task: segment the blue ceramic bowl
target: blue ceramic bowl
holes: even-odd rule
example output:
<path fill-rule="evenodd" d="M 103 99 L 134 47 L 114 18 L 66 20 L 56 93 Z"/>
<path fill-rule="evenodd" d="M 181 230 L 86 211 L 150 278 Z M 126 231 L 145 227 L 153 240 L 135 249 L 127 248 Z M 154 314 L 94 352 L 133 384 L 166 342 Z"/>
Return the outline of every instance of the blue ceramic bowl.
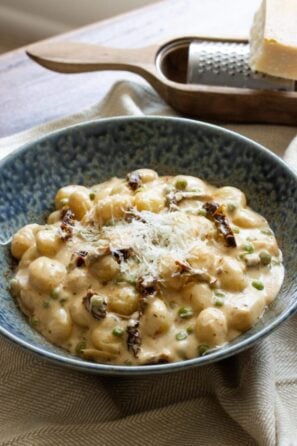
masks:
<path fill-rule="evenodd" d="M 142 118 L 128 117 L 102 120 L 74 126 L 51 134 L 14 152 L 0 163 L 0 260 L 2 272 L 0 282 L 0 332 L 9 339 L 32 352 L 62 365 L 82 370 L 105 374 L 140 375 L 175 371 L 216 361 L 238 353 L 267 335 L 295 312 L 297 305 L 297 176 L 276 156 L 256 143 L 239 135 L 212 125 L 178 118 L 149 117 Z M 232 185 L 245 191 L 251 207 L 265 216 L 275 232 L 283 253 L 286 271 L 284 283 L 277 298 L 256 326 L 227 345 L 205 356 L 177 363 L 142 366 L 117 366 L 92 363 L 73 356 L 52 345 L 32 329 L 16 306 L 7 289 L 11 260 L 8 241 L 13 233 L 22 226 L 30 222 L 43 222 L 45 215 L 51 211 L 55 193 L 60 186 L 72 183 L 91 185 L 102 181 L 112 176 L 124 176 L 129 171 L 143 166 L 155 169 L 162 175 L 182 173 L 197 176 L 218 186 Z"/>

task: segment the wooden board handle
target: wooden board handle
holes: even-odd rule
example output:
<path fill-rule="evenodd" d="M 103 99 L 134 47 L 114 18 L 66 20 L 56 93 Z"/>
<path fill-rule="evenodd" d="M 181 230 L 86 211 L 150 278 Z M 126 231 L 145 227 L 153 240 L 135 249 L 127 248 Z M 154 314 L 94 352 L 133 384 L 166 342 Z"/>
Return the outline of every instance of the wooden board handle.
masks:
<path fill-rule="evenodd" d="M 155 58 L 156 46 L 152 46 L 144 48 L 130 49 L 120 49 L 105 47 L 100 45 L 84 43 L 70 42 L 54 42 L 50 43 L 38 43 L 30 46 L 25 50 L 28 56 L 41 65 L 51 70 L 63 73 L 77 73 L 102 70 L 125 70 L 135 72 L 144 76 L 143 70 L 148 69 L 151 71 L 155 69 Z"/>

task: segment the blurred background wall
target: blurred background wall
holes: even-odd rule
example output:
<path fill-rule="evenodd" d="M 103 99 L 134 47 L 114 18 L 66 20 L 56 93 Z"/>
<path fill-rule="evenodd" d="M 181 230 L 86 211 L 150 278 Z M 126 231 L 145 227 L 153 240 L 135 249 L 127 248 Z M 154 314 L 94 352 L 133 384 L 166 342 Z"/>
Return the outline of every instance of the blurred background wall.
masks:
<path fill-rule="evenodd" d="M 35 41 L 60 33 L 100 20 L 155 2 L 156 0 L 48 0 L 0 0 L 0 52 L 4 52 Z"/>

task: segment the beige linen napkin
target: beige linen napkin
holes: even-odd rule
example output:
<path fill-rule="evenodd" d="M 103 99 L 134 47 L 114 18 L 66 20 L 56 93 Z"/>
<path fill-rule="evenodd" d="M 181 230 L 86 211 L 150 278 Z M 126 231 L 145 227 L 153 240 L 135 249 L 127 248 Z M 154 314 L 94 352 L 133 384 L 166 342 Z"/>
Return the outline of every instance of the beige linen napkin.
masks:
<path fill-rule="evenodd" d="M 295 316 L 272 335 L 245 352 L 218 363 L 171 375 L 137 378 L 102 377 L 80 373 L 51 364 L 32 355 L 0 337 L 0 445 L 43 446 L 101 445 L 106 446 L 173 446 L 240 446 L 244 445 L 283 446 L 297 446 L 297 357 L 296 353 L 297 321 Z M 173 111 L 160 100 L 149 86 L 129 82 L 121 82 L 116 84 L 103 102 L 82 113 L 0 140 L 0 156 L 7 154 L 17 147 L 48 132 L 74 123 L 101 117 L 120 115 L 174 115 Z M 297 142 L 292 142 L 287 150 L 285 150 L 297 132 L 293 127 L 228 125 L 232 129 L 251 137 L 264 144 L 284 158 L 292 167 L 297 168 Z"/>

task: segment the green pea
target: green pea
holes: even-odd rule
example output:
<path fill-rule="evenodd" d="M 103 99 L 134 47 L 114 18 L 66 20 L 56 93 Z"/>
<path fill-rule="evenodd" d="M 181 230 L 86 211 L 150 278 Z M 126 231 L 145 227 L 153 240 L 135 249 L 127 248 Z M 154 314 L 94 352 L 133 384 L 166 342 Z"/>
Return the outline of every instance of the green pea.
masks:
<path fill-rule="evenodd" d="M 254 248 L 252 244 L 245 244 L 247 245 L 243 245 L 242 248 L 245 251 L 250 254 L 254 252 Z"/>
<path fill-rule="evenodd" d="M 263 282 L 262 282 L 258 280 L 255 281 L 254 282 L 253 280 L 252 285 L 255 289 L 260 290 L 260 291 L 264 289 L 264 286 Z"/>
<path fill-rule="evenodd" d="M 237 206 L 233 203 L 231 203 L 231 202 L 227 204 L 227 208 L 228 212 L 234 212 L 236 210 Z"/>
<path fill-rule="evenodd" d="M 204 218 L 207 214 L 206 210 L 202 208 L 200 210 L 199 208 L 198 215 L 200 216 L 204 216 Z"/>
<path fill-rule="evenodd" d="M 190 326 L 190 328 L 189 326 L 186 330 L 188 334 L 192 334 L 194 332 L 194 328 Z"/>
<path fill-rule="evenodd" d="M 271 259 L 272 259 L 271 255 L 269 254 L 270 253 L 264 250 L 259 253 L 259 255 L 261 262 L 263 265 L 267 265 L 271 263 Z"/>
<path fill-rule="evenodd" d="M 122 337 L 124 333 L 124 329 L 121 327 L 117 326 L 112 330 L 112 334 L 116 337 Z"/>
<path fill-rule="evenodd" d="M 40 323 L 39 319 L 34 316 L 33 315 L 30 319 L 30 322 L 33 327 L 35 327 Z"/>
<path fill-rule="evenodd" d="M 192 308 L 188 307 L 181 307 L 180 309 L 179 307 L 178 313 L 179 317 L 185 319 L 189 318 L 193 316 L 193 312 Z"/>
<path fill-rule="evenodd" d="M 60 287 L 56 287 L 52 289 L 51 294 L 52 299 L 57 300 L 59 298 L 61 290 Z"/>
<path fill-rule="evenodd" d="M 83 351 L 86 347 L 86 342 L 87 341 L 83 340 L 79 342 L 78 342 L 75 348 L 75 353 L 80 356 L 81 354 L 82 356 Z"/>
<path fill-rule="evenodd" d="M 188 335 L 187 331 L 184 330 L 179 332 L 176 335 L 176 340 L 179 341 L 185 340 L 188 336 Z"/>
<path fill-rule="evenodd" d="M 224 303 L 223 299 L 216 299 L 215 304 L 216 307 L 221 307 L 225 304 Z"/>
<path fill-rule="evenodd" d="M 219 291 L 215 291 L 214 295 L 215 293 L 215 296 L 220 297 L 225 297 L 225 294 L 224 293 Z"/>
<path fill-rule="evenodd" d="M 271 236 L 273 235 L 272 231 L 268 229 L 269 230 L 261 230 L 261 234 L 262 233 L 266 235 Z"/>
<path fill-rule="evenodd" d="M 208 351 L 210 347 L 209 346 L 205 344 L 201 344 L 200 346 L 199 344 L 198 351 L 198 355 L 200 356 L 204 356 Z"/>
<path fill-rule="evenodd" d="M 176 189 L 180 190 L 184 190 L 186 189 L 188 184 L 186 180 L 177 180 L 175 184 Z"/>
<path fill-rule="evenodd" d="M 95 199 L 95 195 L 96 196 L 94 192 L 91 192 L 89 195 L 90 200 L 94 201 L 93 200 Z"/>

